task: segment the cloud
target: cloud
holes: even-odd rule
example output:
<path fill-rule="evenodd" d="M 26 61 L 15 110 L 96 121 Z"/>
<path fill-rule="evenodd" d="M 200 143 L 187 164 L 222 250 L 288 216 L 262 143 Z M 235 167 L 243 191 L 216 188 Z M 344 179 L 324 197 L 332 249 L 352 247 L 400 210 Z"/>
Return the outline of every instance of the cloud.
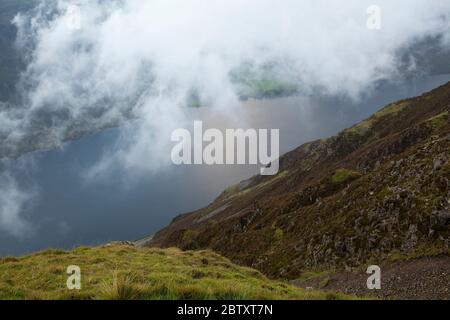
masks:
<path fill-rule="evenodd" d="M 114 162 L 126 167 L 159 167 L 160 157 L 167 154 L 168 129 L 186 124 L 186 102 L 193 98 L 218 110 L 226 110 L 238 100 L 243 84 L 232 80 L 232 75 L 247 67 L 258 74 L 269 68 L 272 76 L 293 83 L 305 94 L 345 95 L 355 99 L 369 91 L 380 80 L 398 78 L 403 63 L 399 52 L 404 52 L 412 45 L 429 37 L 439 37 L 447 46 L 450 3 L 445 1 L 414 0 L 377 1 L 382 11 L 381 31 L 367 30 L 367 10 L 372 1 L 350 0 L 331 1 L 327 0 L 298 1 L 294 0 L 183 0 L 110 0 L 46 0 L 31 12 L 19 14 L 13 21 L 18 29 L 17 45 L 24 54 L 27 67 L 18 86 L 21 93 L 21 103 L 13 108 L 1 108 L 0 121 L 6 125 L 2 128 L 3 148 L 10 153 L 45 146 L 58 146 L 64 140 L 81 136 L 85 133 L 126 122 L 130 119 L 140 119 L 123 131 L 120 145 L 116 146 Z M 74 11 L 69 9 L 75 4 L 80 8 L 79 28 L 73 25 Z M 414 67 L 413 59 L 407 63 Z"/>
<path fill-rule="evenodd" d="M 30 223 L 26 219 L 23 215 L 27 208 L 32 202 L 35 199 L 36 195 L 35 191 L 25 190 L 21 188 L 13 176 L 7 173 L 2 173 L 0 176 L 0 230 L 4 233 L 17 238 L 28 238 L 33 234 L 34 230 Z"/>

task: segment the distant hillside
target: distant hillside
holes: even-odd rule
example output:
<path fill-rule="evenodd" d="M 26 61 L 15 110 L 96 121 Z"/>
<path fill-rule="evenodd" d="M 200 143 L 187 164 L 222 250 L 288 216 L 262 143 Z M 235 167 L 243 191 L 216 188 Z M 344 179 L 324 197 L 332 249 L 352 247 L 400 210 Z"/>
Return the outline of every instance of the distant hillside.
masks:
<path fill-rule="evenodd" d="M 176 249 L 149 249 L 123 245 L 108 245 L 95 248 L 79 248 L 72 251 L 50 250 L 19 258 L 10 257 L 0 258 L 0 299 L 181 299 L 334 299 L 347 297 L 343 295 L 313 291 L 304 291 L 285 283 L 269 280 L 258 271 L 232 264 L 229 260 L 209 251 L 191 252 L 182 252 Z M 69 291 L 66 286 L 68 276 L 66 272 L 69 265 L 78 265 L 81 270 L 81 290 Z"/>
<path fill-rule="evenodd" d="M 213 249 L 237 263 L 253 267 L 272 277 L 295 279 L 310 270 L 329 270 L 362 266 L 367 263 L 396 259 L 443 255 L 448 257 L 450 241 L 450 82 L 420 97 L 399 101 L 385 107 L 368 119 L 332 137 L 305 144 L 282 157 L 280 173 L 274 177 L 257 176 L 227 189 L 223 194 L 206 208 L 179 216 L 167 227 L 155 235 L 150 246 L 177 246 L 183 249 Z M 449 273 L 442 276 L 446 280 L 450 274 L 450 259 L 446 258 Z"/>

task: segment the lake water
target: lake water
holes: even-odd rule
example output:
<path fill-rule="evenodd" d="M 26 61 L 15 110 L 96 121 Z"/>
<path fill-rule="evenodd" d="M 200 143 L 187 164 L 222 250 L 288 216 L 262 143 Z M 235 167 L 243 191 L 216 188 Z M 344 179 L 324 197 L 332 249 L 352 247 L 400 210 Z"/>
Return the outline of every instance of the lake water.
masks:
<path fill-rule="evenodd" d="M 208 204 L 228 186 L 238 182 L 259 172 L 256 166 L 222 166 L 206 167 L 191 166 L 177 167 L 170 165 L 157 173 L 143 174 L 131 184 L 124 185 L 120 176 L 112 176 L 95 184 L 87 184 L 80 174 L 101 158 L 105 147 L 114 143 L 118 136 L 118 129 L 110 129 L 69 143 L 61 150 L 54 150 L 23 157 L 34 158 L 27 163 L 29 170 L 16 169 L 16 176 L 22 185 L 33 185 L 39 195 L 24 215 L 33 226 L 34 234 L 24 238 L 18 239 L 4 233 L 0 233 L 0 255 L 18 255 L 50 247 L 70 248 L 82 245 L 93 245 L 114 240 L 134 240 L 153 233 L 168 224 L 176 215 L 197 209 Z M 402 84 L 387 84 L 382 86 L 368 98 L 356 103 L 344 99 L 292 97 L 259 101 L 248 101 L 242 104 L 242 117 L 246 127 L 263 128 L 280 128 L 280 151 L 284 153 L 308 141 L 332 135 L 369 116 L 381 107 L 393 101 L 418 95 L 450 80 L 450 75 L 441 75 L 428 78 L 412 80 Z M 220 126 L 219 121 L 205 107 L 192 111 L 192 118 L 202 119 L 210 126 Z"/>

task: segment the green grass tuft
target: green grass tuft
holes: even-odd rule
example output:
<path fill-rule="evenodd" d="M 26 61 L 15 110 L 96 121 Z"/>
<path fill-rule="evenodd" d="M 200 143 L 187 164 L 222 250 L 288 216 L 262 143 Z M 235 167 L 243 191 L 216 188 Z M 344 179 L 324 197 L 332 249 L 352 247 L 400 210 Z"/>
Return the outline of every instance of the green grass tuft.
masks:
<path fill-rule="evenodd" d="M 431 127 L 431 128 L 435 130 L 440 128 L 447 124 L 449 120 L 449 112 L 447 111 L 442 113 L 441 113 L 431 118 L 426 121 L 427 125 Z"/>
<path fill-rule="evenodd" d="M 339 168 L 331 178 L 332 183 L 337 184 L 345 183 L 346 182 L 351 181 L 360 177 L 362 177 L 360 173 L 355 171 L 343 168 L 340 169 Z"/>

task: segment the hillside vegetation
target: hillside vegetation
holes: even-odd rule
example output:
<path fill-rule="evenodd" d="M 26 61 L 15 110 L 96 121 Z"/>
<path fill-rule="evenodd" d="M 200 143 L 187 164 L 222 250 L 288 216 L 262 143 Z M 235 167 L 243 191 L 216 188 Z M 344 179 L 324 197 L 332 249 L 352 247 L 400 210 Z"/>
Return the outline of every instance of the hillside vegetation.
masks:
<path fill-rule="evenodd" d="M 305 144 L 281 157 L 279 176 L 269 177 L 256 176 L 230 188 L 206 208 L 176 217 L 169 226 L 155 235 L 150 245 L 163 247 L 174 246 L 184 249 L 211 249 L 229 258 L 234 262 L 258 269 L 270 277 L 297 279 L 307 272 L 361 267 L 370 263 L 381 263 L 390 259 L 404 259 L 442 255 L 448 257 L 450 245 L 450 127 L 450 82 L 422 96 L 390 104 L 369 118 L 335 136 Z"/>
<path fill-rule="evenodd" d="M 123 245 L 110 245 L 96 248 L 79 248 L 72 251 L 50 250 L 19 258 L 11 257 L 0 258 L 0 299 L 174 299 L 332 299 L 345 298 L 344 295 L 301 290 L 286 283 L 269 280 L 259 272 L 249 268 L 236 266 L 226 259 L 210 251 L 184 252 L 177 249 L 159 249 L 139 248 Z M 66 283 L 68 278 L 67 269 L 71 264 L 81 267 L 81 290 L 67 290 Z"/>

